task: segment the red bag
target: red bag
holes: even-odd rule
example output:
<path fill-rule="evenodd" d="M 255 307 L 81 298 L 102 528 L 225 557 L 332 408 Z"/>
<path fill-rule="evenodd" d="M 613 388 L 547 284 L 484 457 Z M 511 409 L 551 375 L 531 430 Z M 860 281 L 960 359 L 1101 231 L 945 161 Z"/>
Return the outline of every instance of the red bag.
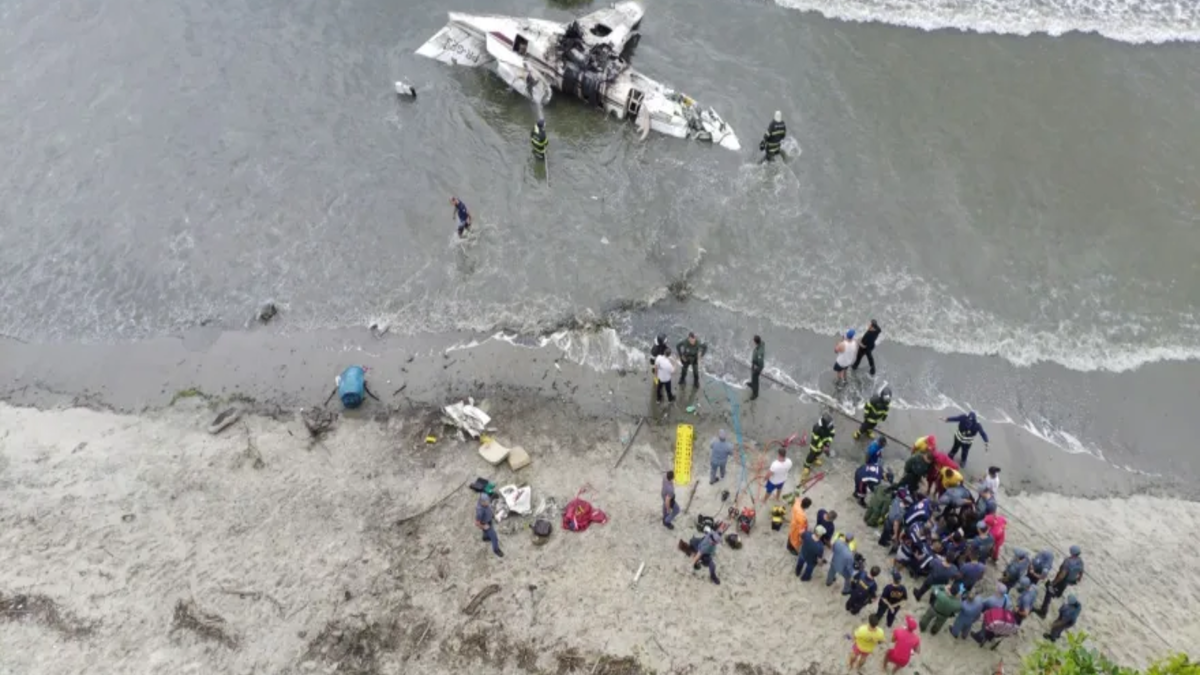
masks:
<path fill-rule="evenodd" d="M 587 487 L 580 489 L 575 498 L 566 505 L 562 518 L 562 528 L 569 531 L 580 532 L 586 530 L 592 523 L 603 524 L 607 522 L 607 516 L 603 511 L 596 509 L 588 502 L 581 498 Z"/>
<path fill-rule="evenodd" d="M 983 612 L 983 626 L 986 631 L 994 635 L 1004 637 L 1013 635 L 1017 633 L 1019 629 L 1015 615 L 1011 610 L 1001 607 L 994 607 Z"/>

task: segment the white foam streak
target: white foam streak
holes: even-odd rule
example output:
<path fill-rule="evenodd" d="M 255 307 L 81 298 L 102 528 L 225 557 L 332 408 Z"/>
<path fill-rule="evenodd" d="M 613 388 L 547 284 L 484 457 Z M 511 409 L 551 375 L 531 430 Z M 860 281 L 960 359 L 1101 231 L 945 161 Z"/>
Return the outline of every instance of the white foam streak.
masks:
<path fill-rule="evenodd" d="M 777 5 L 806 12 L 816 12 L 830 19 L 858 22 L 878 22 L 925 30 L 953 29 L 975 32 L 1026 36 L 1036 34 L 1059 36 L 1069 33 L 1095 33 L 1111 39 L 1134 44 L 1200 41 L 1200 4 L 1185 0 L 832 0 L 775 0 Z"/>
<path fill-rule="evenodd" d="M 1045 363 L 1054 363 L 1079 372 L 1128 372 L 1145 365 L 1165 361 L 1200 360 L 1200 346 L 1137 344 L 1114 344 L 1103 328 L 1064 327 L 1054 330 L 1035 330 L 1009 325 L 1001 318 L 984 311 L 965 307 L 951 299 L 933 300 L 915 308 L 906 308 L 906 313 L 921 317 L 922 321 L 879 319 L 886 329 L 880 344 L 890 340 L 909 346 L 925 348 L 941 353 L 999 357 L 1020 368 Z M 731 302 L 696 292 L 695 297 L 730 312 L 773 323 L 782 327 L 828 335 L 838 334 L 846 329 L 846 324 L 833 321 L 841 316 L 835 312 L 783 312 L 758 310 L 747 303 Z M 1161 340 L 1188 337 L 1194 333 L 1188 331 L 1161 333 Z M 803 323 L 793 320 L 800 317 L 805 319 Z"/>
<path fill-rule="evenodd" d="M 581 333 L 570 331 L 562 331 L 539 340 L 537 348 L 552 347 L 561 351 L 567 360 L 601 372 L 642 368 L 647 362 L 647 353 L 623 343 L 614 329 L 607 328 L 594 333 Z M 1099 447 L 1089 446 L 1072 434 L 1055 428 L 1047 421 L 1017 420 L 1003 410 L 996 410 L 994 415 L 990 417 L 977 413 L 978 418 L 986 425 L 1006 424 L 1020 427 L 1029 433 L 1069 453 L 1076 454 L 1089 454 L 1103 460 L 1104 456 Z M 833 406 L 853 416 L 862 406 L 840 401 L 819 390 L 799 382 L 777 367 L 769 366 L 764 370 L 768 376 L 800 393 L 801 400 Z M 963 412 L 975 409 L 968 403 L 958 401 L 939 393 L 934 400 L 919 402 L 907 401 L 898 397 L 893 400 L 892 408 L 941 412 Z M 708 372 L 708 376 L 736 389 L 744 389 L 744 383 L 734 374 Z M 498 333 L 491 337 L 515 345 L 514 336 Z"/>

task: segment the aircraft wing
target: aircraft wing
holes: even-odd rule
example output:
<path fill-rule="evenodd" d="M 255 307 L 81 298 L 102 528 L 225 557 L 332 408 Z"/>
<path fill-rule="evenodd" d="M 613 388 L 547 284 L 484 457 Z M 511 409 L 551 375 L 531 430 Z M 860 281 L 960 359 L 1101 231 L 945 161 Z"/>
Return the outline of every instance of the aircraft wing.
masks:
<path fill-rule="evenodd" d="M 473 35 L 459 26 L 452 23 L 444 27 L 417 50 L 415 54 L 448 64 L 473 68 L 489 64 L 495 59 L 490 55 L 484 38 Z"/>

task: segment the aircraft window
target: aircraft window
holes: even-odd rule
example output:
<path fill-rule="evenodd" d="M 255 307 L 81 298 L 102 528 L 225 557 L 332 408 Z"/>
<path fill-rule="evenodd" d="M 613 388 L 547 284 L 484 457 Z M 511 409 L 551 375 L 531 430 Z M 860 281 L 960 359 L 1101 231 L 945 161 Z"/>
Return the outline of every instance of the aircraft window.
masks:
<path fill-rule="evenodd" d="M 590 29 L 590 33 L 595 36 L 603 38 L 612 33 L 612 29 L 603 24 L 597 23 Z"/>

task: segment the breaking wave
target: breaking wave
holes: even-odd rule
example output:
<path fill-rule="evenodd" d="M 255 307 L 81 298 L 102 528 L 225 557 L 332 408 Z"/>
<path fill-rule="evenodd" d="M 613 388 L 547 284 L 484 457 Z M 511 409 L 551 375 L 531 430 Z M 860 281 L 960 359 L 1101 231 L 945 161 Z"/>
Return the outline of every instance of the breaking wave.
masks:
<path fill-rule="evenodd" d="M 512 333 L 502 331 L 491 336 L 492 340 L 502 341 L 517 347 L 534 348 L 553 348 L 559 350 L 566 360 L 599 372 L 634 371 L 644 367 L 648 356 L 645 352 L 624 342 L 615 329 L 607 327 L 592 331 L 562 330 L 532 341 Z M 1104 454 L 1099 447 L 1085 443 L 1069 432 L 1058 428 L 1049 420 L 1017 418 L 1002 410 L 997 410 L 993 415 L 979 417 L 986 423 L 1016 426 L 1068 453 L 1075 454 L 1088 454 L 1104 460 Z M 835 399 L 816 387 L 797 381 L 779 367 L 769 366 L 764 372 L 772 379 L 794 390 L 802 400 L 836 407 L 853 416 L 860 408 Z M 896 398 L 892 405 L 897 409 L 929 411 L 963 411 L 974 409 L 936 391 L 923 400 Z M 706 374 L 735 389 L 743 389 L 742 379 L 739 374 L 717 370 Z M 470 348 L 481 343 L 474 341 L 469 344 L 456 346 L 456 348 Z"/>
<path fill-rule="evenodd" d="M 1166 342 L 1197 334 L 1200 324 L 1195 318 L 1181 313 L 1174 318 L 1180 328 L 1153 330 L 1151 316 L 1107 326 L 1082 327 L 1066 321 L 1052 329 L 1034 329 L 1014 326 L 987 312 L 950 302 L 933 304 L 909 317 L 878 317 L 885 328 L 882 340 L 908 346 L 929 349 L 939 353 L 998 357 L 1018 367 L 1027 367 L 1043 363 L 1053 363 L 1078 372 L 1127 372 L 1156 362 L 1200 360 L 1200 345 L 1170 344 Z M 836 335 L 854 323 L 839 322 L 819 313 L 803 315 L 792 313 L 759 312 L 712 297 L 701 297 L 704 301 L 722 309 L 795 330 L 805 330 L 824 335 Z M 1114 339 L 1114 334 L 1146 336 L 1140 343 Z"/>
<path fill-rule="evenodd" d="M 830 19 L 859 22 L 878 22 L 925 30 L 954 29 L 977 32 L 1025 36 L 1035 34 L 1058 36 L 1073 32 L 1098 34 L 1107 38 L 1134 44 L 1200 41 L 1200 3 L 1180 0 L 774 0 L 780 6 L 807 12 L 816 12 Z"/>

